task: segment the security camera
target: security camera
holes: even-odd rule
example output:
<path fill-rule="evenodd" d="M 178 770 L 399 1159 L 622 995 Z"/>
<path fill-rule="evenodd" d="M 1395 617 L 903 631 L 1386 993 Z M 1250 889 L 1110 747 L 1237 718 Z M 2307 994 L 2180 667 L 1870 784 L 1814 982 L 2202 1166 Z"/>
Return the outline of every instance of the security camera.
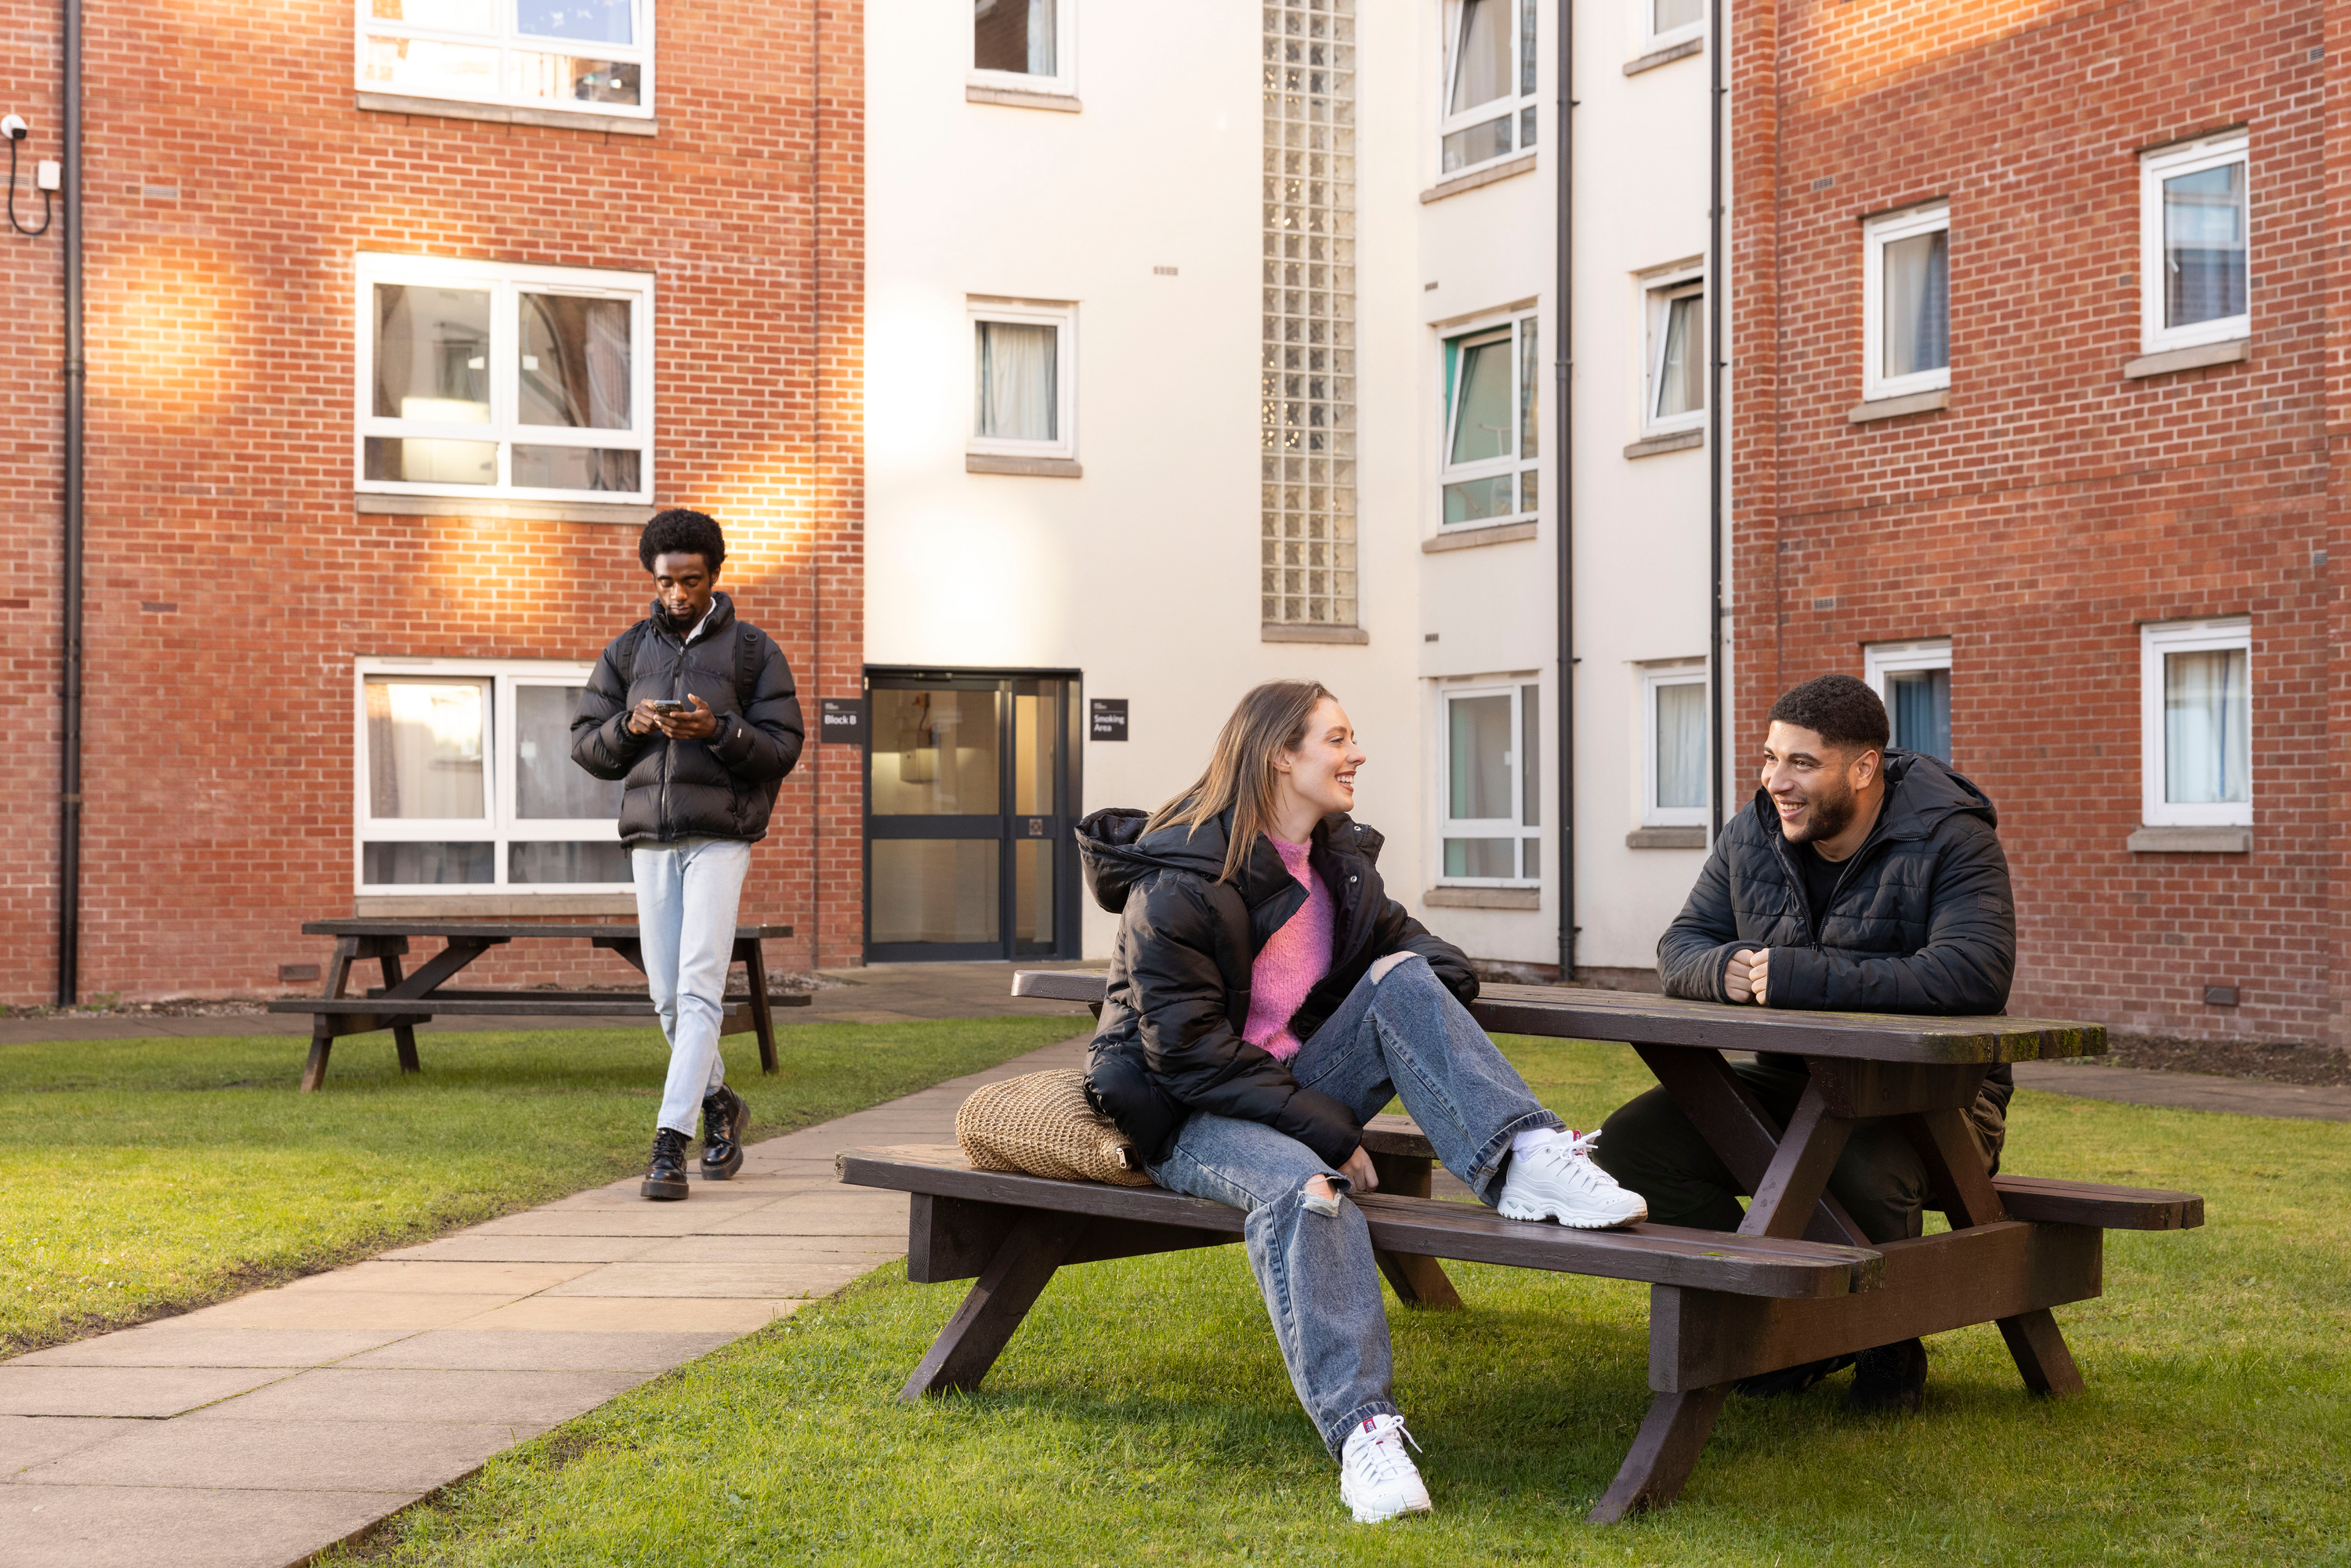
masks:
<path fill-rule="evenodd" d="M 5 135 L 7 140 L 14 141 L 25 140 L 28 136 L 29 129 L 26 122 L 21 116 L 11 113 L 0 119 L 0 135 Z"/>

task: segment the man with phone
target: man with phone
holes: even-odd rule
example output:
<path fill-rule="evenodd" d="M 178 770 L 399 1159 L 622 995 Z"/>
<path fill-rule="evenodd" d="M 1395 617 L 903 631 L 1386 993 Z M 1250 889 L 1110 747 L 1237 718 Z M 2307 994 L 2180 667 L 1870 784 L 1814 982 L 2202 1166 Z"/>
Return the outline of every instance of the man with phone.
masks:
<path fill-rule="evenodd" d="M 701 512 L 672 507 L 653 516 L 641 536 L 639 554 L 656 588 L 651 613 L 607 645 L 583 694 L 572 727 L 574 761 L 595 778 L 625 780 L 618 829 L 632 852 L 642 950 L 651 994 L 672 1053 L 643 1197 L 667 1201 L 689 1197 L 684 1156 L 701 1112 L 704 1178 L 727 1180 L 740 1169 L 747 1108 L 726 1082 L 718 1047 L 725 983 L 752 844 L 763 838 L 781 781 L 796 764 L 805 738 L 793 675 L 778 646 L 765 632 L 736 619 L 730 597 L 715 590 L 726 549 L 717 523 Z"/>

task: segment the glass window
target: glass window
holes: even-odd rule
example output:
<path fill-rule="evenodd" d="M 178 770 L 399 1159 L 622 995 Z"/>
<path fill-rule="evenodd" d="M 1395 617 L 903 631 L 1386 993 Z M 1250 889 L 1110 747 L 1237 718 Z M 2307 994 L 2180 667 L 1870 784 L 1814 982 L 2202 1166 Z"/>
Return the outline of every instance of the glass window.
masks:
<path fill-rule="evenodd" d="M 1057 55 L 1056 0 L 975 0 L 975 68 L 1044 78 L 1059 76 Z"/>
<path fill-rule="evenodd" d="M 1532 147 L 1536 142 L 1538 50 L 1535 0 L 1447 0 L 1446 70 L 1440 143 L 1440 172 L 1450 176 Z"/>
<path fill-rule="evenodd" d="M 2250 251 L 2249 142 L 2243 132 L 2237 132 L 2147 154 L 2142 159 L 2143 343 L 2147 352 L 2242 338 L 2250 335 Z"/>
<path fill-rule="evenodd" d="M 1440 840 L 1441 878 L 1449 883 L 1533 883 L 1541 874 L 1540 821 L 1540 777 L 1534 756 L 1539 732 L 1540 685 L 1444 692 L 1440 696 L 1446 763 Z"/>
<path fill-rule="evenodd" d="M 360 889 L 364 892 L 431 885 L 514 891 L 541 885 L 577 891 L 583 885 L 615 890 L 632 884 L 628 852 L 617 837 L 622 783 L 593 779 L 570 760 L 570 730 L 589 667 L 521 663 L 482 664 L 388 660 L 363 662 L 360 676 L 358 827 Z"/>
<path fill-rule="evenodd" d="M 1709 722 L 1708 675 L 1702 664 L 1646 669 L 1640 673 L 1644 784 L 1642 822 L 1649 826 L 1701 826 L 1708 821 Z"/>
<path fill-rule="evenodd" d="M 357 268 L 361 306 L 359 484 L 364 489 L 410 493 L 507 494 L 559 498 L 589 494 L 617 502 L 651 500 L 651 277 L 362 254 Z"/>
<path fill-rule="evenodd" d="M 2252 824 L 2251 740 L 2251 624 L 2246 618 L 2144 627 L 2142 664 L 2144 821 L 2150 825 L 2248 825 Z"/>
<path fill-rule="evenodd" d="M 634 117 L 649 117 L 652 107 L 651 0 L 359 0 L 357 85 L 361 91 Z"/>
<path fill-rule="evenodd" d="M 973 330 L 973 402 L 967 450 L 974 453 L 1048 457 L 1073 457 L 1074 307 L 1041 305 L 1003 306 L 973 302 L 968 308 Z"/>
<path fill-rule="evenodd" d="M 1644 434 L 1663 434 L 1704 426 L 1708 378 L 1704 285 L 1702 279 L 1686 275 L 1653 283 L 1646 288 L 1647 349 L 1644 394 Z"/>
<path fill-rule="evenodd" d="M 1932 639 L 1908 643 L 1872 645 L 1865 650 L 1865 679 L 1886 704 L 1893 747 L 1934 757 L 1949 765 L 1953 761 L 1951 715 L 1951 642 L 1948 639 Z"/>
<path fill-rule="evenodd" d="M 1445 345 L 1447 413 L 1439 509 L 1443 525 L 1479 525 L 1533 518 L 1538 510 L 1539 485 L 1541 360 L 1538 319 L 1531 313 L 1502 325 L 1448 340 Z"/>
<path fill-rule="evenodd" d="M 1865 398 L 1887 398 L 1944 388 L 1949 385 L 1949 208 L 1937 205 L 1873 221 L 1865 226 Z"/>
<path fill-rule="evenodd" d="M 1697 29 L 1705 20 L 1705 0 L 1641 0 L 1646 15 L 1647 43 L 1652 45 L 1672 40 L 1673 36 Z"/>

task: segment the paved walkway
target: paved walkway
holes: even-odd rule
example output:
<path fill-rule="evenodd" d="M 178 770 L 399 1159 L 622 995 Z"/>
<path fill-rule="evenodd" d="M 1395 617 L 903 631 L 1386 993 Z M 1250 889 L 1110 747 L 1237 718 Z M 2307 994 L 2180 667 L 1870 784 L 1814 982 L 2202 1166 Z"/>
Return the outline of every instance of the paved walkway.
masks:
<path fill-rule="evenodd" d="M 0 1565 L 279 1568 L 350 1537 L 507 1448 L 833 1291 L 905 1250 L 905 1197 L 838 1185 L 833 1153 L 856 1145 L 952 1142 L 954 1113 L 974 1087 L 1002 1076 L 1081 1061 L 1083 1036 L 979 1073 L 752 1146 L 735 1182 L 695 1186 L 690 1201 L 654 1206 L 638 1197 L 636 1176 L 377 1259 L 191 1313 L 0 1363 Z"/>
<path fill-rule="evenodd" d="M 2285 1118 L 2351 1121 L 2351 1088 L 2300 1085 L 2264 1081 L 2106 1066 L 2088 1058 L 2081 1061 L 2017 1063 L 2014 1075 L 2019 1085 L 2046 1092 L 2139 1104 Z"/>

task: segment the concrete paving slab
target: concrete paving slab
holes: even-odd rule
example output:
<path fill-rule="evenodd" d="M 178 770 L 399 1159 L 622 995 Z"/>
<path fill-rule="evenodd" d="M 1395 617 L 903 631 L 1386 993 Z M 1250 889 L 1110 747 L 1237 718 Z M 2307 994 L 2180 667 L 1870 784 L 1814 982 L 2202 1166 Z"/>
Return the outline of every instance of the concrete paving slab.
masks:
<path fill-rule="evenodd" d="M 413 1368 L 455 1370 L 660 1372 L 701 1356 L 738 1337 L 731 1332 L 676 1332 L 488 1331 L 440 1330 L 417 1335 L 340 1364 L 344 1368 Z"/>
<path fill-rule="evenodd" d="M 2035 1090 L 2128 1103 L 2292 1119 L 2351 1121 L 2351 1088 L 2305 1085 L 2198 1074 L 2124 1068 L 2086 1061 L 2033 1061 L 2014 1064 L 2017 1084 Z"/>
<path fill-rule="evenodd" d="M 396 1342 L 404 1335 L 402 1331 L 376 1331 L 217 1328 L 174 1319 L 26 1354 L 0 1365 L 23 1366 L 265 1367 L 299 1368 L 323 1364 Z"/>
<path fill-rule="evenodd" d="M 731 1213 L 726 1206 L 697 1206 L 687 1203 L 656 1203 L 646 1201 L 639 1207 L 557 1211 L 533 1210 L 486 1222 L 472 1233 L 478 1235 L 516 1236 L 668 1237 L 693 1233 L 702 1228 L 690 1207 L 705 1214 L 714 1207 Z"/>
<path fill-rule="evenodd" d="M 377 1259 L 296 1281 L 285 1288 L 288 1294 L 336 1291 L 445 1295 L 485 1294 L 516 1297 L 529 1294 L 582 1274 L 598 1266 L 595 1262 L 522 1263 L 509 1261 L 402 1260 Z"/>
<path fill-rule="evenodd" d="M 859 1193 L 821 1207 L 813 1201 L 789 1201 L 713 1222 L 698 1230 L 700 1235 L 728 1236 L 869 1237 L 893 1235 L 903 1239 L 907 1231 L 908 1199 L 904 1194 Z"/>
<path fill-rule="evenodd" d="M 759 1235 L 692 1236 L 651 1243 L 651 1249 L 628 1261 L 635 1265 L 668 1267 L 710 1265 L 726 1268 L 748 1265 L 790 1265 L 806 1260 L 826 1264 L 870 1258 L 869 1268 L 903 1255 L 907 1248 L 903 1229 L 897 1233 L 869 1237 L 802 1237 Z"/>
<path fill-rule="evenodd" d="M 209 1422 L 496 1422 L 546 1427 L 571 1418 L 655 1375 L 648 1370 L 582 1371 L 383 1368 L 358 1369 L 339 1366 L 304 1371 L 248 1395 L 207 1406 L 189 1418 Z"/>
<path fill-rule="evenodd" d="M 658 1243 L 647 1239 L 613 1237 L 549 1237 L 486 1235 L 467 1231 L 381 1255 L 389 1261 L 571 1262 L 598 1263 L 624 1260 Z"/>
<path fill-rule="evenodd" d="M 782 1265 L 707 1265 L 692 1268 L 632 1263 L 614 1264 L 542 1293 L 538 1299 L 549 1301 L 590 1297 L 624 1297 L 684 1299 L 740 1298 L 770 1299 L 829 1294 L 876 1266 L 860 1257 L 829 1262 L 811 1258 Z"/>
<path fill-rule="evenodd" d="M 0 1364 L 0 1414 L 33 1416 L 99 1416 L 160 1418 L 172 1416 L 288 1376 L 284 1369 L 89 1366 L 30 1366 Z"/>
<path fill-rule="evenodd" d="M 124 1428 L 120 1420 L 109 1418 L 0 1416 L 0 1486 L 12 1481 L 16 1472 L 121 1434 Z M 5 1552 L 0 1552 L 0 1562 L 5 1562 Z"/>
<path fill-rule="evenodd" d="M 121 1436 L 20 1472 L 17 1485 L 100 1488 L 109 1493 L 127 1484 L 184 1489 L 250 1489 L 259 1490 L 370 1490 L 413 1494 L 427 1491 L 473 1469 L 492 1455 L 537 1435 L 544 1427 L 520 1423 L 258 1421 L 227 1425 L 213 1421 L 141 1422 Z M 107 1506 L 96 1498 L 83 1506 Z M 174 1562 L 167 1552 L 154 1561 Z"/>
<path fill-rule="evenodd" d="M 145 1486 L 69 1487 L 17 1485 L 0 1489 L 0 1564 L 116 1568 L 279 1568 L 350 1537 L 423 1494 L 374 1491 L 288 1490 L 214 1492 Z"/>
<path fill-rule="evenodd" d="M 595 1297 L 552 1298 L 543 1295 L 499 1307 L 464 1322 L 467 1330 L 508 1331 L 646 1332 L 717 1332 L 737 1336 L 753 1332 L 777 1317 L 787 1316 L 806 1303 L 806 1298 L 768 1300 L 613 1298 Z"/>
<path fill-rule="evenodd" d="M 419 1331 L 447 1326 L 480 1313 L 503 1299 L 485 1293 L 445 1294 L 339 1291 L 296 1291 L 283 1289 L 256 1293 L 202 1311 L 209 1327 L 287 1328 Z"/>

